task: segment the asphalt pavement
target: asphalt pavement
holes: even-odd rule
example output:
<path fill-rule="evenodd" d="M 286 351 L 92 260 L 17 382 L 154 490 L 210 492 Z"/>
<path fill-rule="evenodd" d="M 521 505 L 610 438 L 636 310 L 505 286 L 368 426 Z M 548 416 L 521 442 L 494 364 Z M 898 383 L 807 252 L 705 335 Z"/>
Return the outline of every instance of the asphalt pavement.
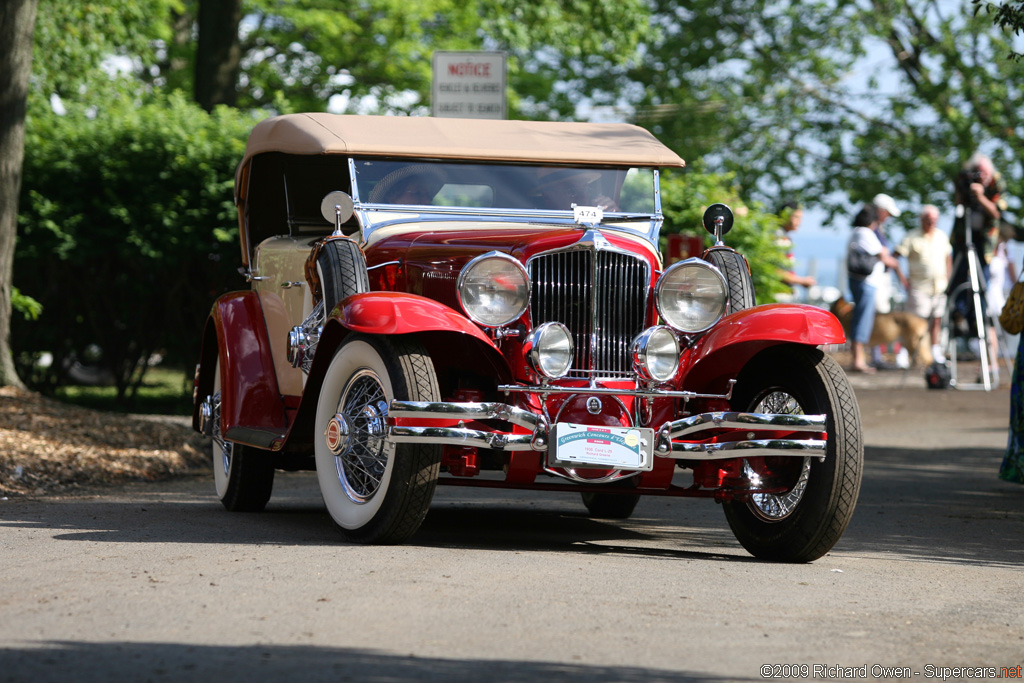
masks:
<path fill-rule="evenodd" d="M 915 371 L 852 377 L 864 424 L 866 460 L 860 499 L 851 525 L 832 551 L 812 564 L 792 565 L 757 562 L 735 542 L 718 505 L 708 500 L 643 499 L 630 521 L 589 520 L 577 495 L 440 487 L 424 526 L 408 544 L 392 547 L 350 545 L 333 530 L 309 473 L 280 474 L 268 510 L 260 514 L 227 514 L 213 497 L 208 477 L 140 484 L 74 498 L 0 501 L 0 681 L 124 680 L 129 681 L 253 680 L 354 681 L 679 681 L 830 680 L 908 678 L 927 680 L 991 679 L 1024 663 L 1024 488 L 995 478 L 1007 436 L 1009 393 L 1005 383 L 996 390 L 927 390 Z"/>

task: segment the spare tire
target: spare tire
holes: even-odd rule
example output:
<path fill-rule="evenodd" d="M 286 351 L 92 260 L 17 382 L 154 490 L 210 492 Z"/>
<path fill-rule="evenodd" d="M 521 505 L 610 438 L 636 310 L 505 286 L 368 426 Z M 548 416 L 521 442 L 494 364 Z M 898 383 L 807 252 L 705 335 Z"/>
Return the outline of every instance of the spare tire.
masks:
<path fill-rule="evenodd" d="M 731 248 L 716 247 L 709 250 L 705 257 L 706 261 L 717 267 L 725 278 L 728 286 L 728 297 L 730 312 L 733 313 L 750 308 L 756 305 L 754 288 L 749 268 L 745 258 Z"/>
<path fill-rule="evenodd" d="M 341 300 L 353 294 L 370 291 L 365 257 L 357 244 L 349 239 L 330 239 L 323 244 L 316 261 L 317 269 L 323 295 L 325 316 L 329 314 Z"/>

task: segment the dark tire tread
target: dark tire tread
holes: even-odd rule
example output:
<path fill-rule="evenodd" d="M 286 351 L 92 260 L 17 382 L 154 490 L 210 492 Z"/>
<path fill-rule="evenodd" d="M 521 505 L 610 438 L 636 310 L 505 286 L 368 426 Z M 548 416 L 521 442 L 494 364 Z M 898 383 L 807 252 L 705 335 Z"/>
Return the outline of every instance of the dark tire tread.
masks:
<path fill-rule="evenodd" d="M 752 361 L 747 375 L 737 385 L 735 408 L 746 410 L 753 406 L 745 405 L 744 396 L 751 388 L 769 381 L 772 376 L 810 376 L 808 393 L 817 394 L 814 399 L 829 405 L 802 405 L 806 412 L 826 411 L 829 445 L 825 462 L 812 461 L 808 488 L 794 513 L 787 519 L 771 523 L 756 519 L 743 501 L 727 502 L 724 507 L 728 521 L 741 544 L 756 557 L 770 560 L 792 562 L 810 562 L 822 556 L 836 544 L 850 521 L 859 495 L 863 466 L 863 441 L 859 408 L 855 395 L 843 370 L 835 360 L 818 349 L 785 345 L 770 350 Z"/>
<path fill-rule="evenodd" d="M 590 517 L 604 519 L 628 519 L 633 513 L 641 497 L 639 493 L 633 493 L 636 489 L 637 477 L 628 477 L 603 485 L 609 492 L 582 493 L 581 497 Z"/>
<path fill-rule="evenodd" d="M 369 280 L 365 257 L 357 244 L 349 239 L 331 239 L 324 244 L 317 258 L 326 313 L 330 313 L 340 301 L 353 294 L 370 291 Z"/>
<path fill-rule="evenodd" d="M 232 452 L 228 486 L 221 501 L 226 510 L 233 512 L 260 512 L 265 508 L 272 494 L 275 470 L 269 454 L 241 444 L 232 444 Z M 221 466 L 218 462 L 213 466 Z"/>
<path fill-rule="evenodd" d="M 594 493 L 583 493 L 582 498 L 590 517 L 602 519 L 628 519 L 633 513 L 641 497 L 639 494 L 616 494 Z"/>
<path fill-rule="evenodd" d="M 756 306 L 756 298 L 752 280 L 748 266 L 743 256 L 731 249 L 721 248 L 711 248 L 706 257 L 707 261 L 718 268 L 725 278 L 727 283 L 730 308 L 730 312 L 733 313 Z"/>

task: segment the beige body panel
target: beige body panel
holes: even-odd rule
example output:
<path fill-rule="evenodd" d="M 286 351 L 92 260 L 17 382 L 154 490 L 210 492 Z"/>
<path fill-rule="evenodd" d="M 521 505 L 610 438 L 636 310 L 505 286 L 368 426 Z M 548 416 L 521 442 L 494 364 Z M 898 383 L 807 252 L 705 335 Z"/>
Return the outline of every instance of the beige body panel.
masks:
<path fill-rule="evenodd" d="M 304 265 L 315 239 L 307 238 L 276 237 L 264 241 L 257 246 L 253 276 L 267 279 L 254 280 L 253 287 L 259 296 L 264 316 L 275 365 L 275 370 L 280 391 L 285 395 L 301 395 L 306 377 L 300 369 L 292 367 L 287 358 L 288 335 L 292 327 L 300 324 L 311 310 L 312 304 L 309 288 L 304 276 Z"/>

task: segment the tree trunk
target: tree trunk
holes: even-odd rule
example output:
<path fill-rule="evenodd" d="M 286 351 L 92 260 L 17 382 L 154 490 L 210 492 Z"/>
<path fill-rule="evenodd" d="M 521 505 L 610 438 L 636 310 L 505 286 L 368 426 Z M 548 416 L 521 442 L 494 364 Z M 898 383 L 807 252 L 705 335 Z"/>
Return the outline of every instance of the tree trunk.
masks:
<path fill-rule="evenodd" d="M 233 106 L 237 103 L 236 84 L 240 67 L 241 51 L 239 35 L 239 26 L 242 14 L 242 0 L 200 0 L 198 14 L 198 44 L 196 58 L 194 97 L 196 102 L 209 112 L 218 104 Z"/>
<path fill-rule="evenodd" d="M 16 237 L 18 209 L 24 153 L 25 127 L 28 88 L 31 71 L 34 29 L 38 0 L 4 0 L 0 5 L 0 45 L 5 46 L 0 52 L 0 385 L 23 387 L 15 371 L 10 344 L 10 325 L 12 309 L 12 270 Z"/>

